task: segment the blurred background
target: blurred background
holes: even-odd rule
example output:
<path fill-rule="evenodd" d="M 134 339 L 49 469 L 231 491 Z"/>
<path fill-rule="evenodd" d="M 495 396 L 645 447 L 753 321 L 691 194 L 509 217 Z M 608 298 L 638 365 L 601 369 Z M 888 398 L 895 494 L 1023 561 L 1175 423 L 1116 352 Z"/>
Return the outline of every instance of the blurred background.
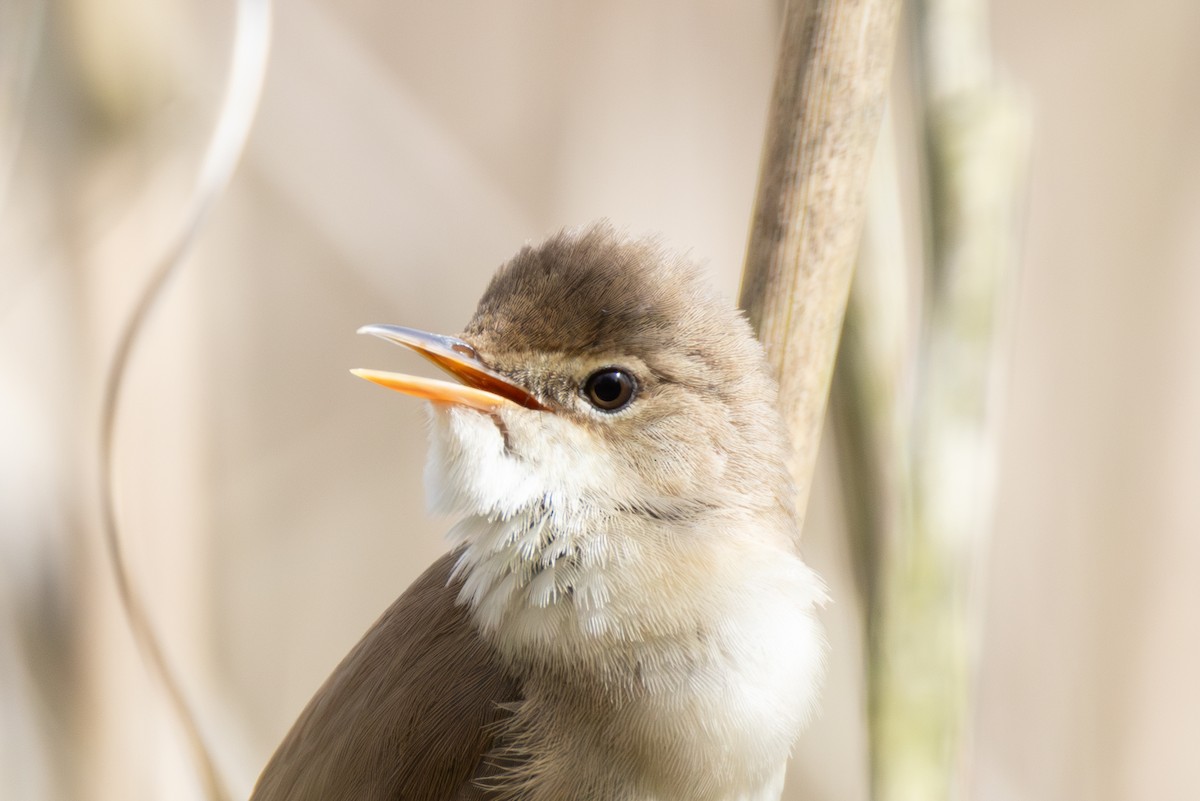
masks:
<path fill-rule="evenodd" d="M 290 0 L 277 4 L 268 76 L 241 166 L 149 320 L 134 350 L 120 409 L 113 461 L 129 568 L 225 772 L 241 797 L 311 693 L 387 604 L 441 551 L 446 522 L 423 512 L 424 415 L 420 405 L 350 377 L 348 367 L 414 368 L 397 349 L 353 334 L 362 323 L 389 322 L 449 333 L 461 329 L 493 270 L 526 241 L 600 217 L 690 251 L 729 298 L 736 297 L 772 80 L 779 12 L 776 2 L 400 2 Z M 983 252 L 992 269 L 984 333 L 981 426 L 955 472 L 976 532 L 953 561 L 954 676 L 924 671 L 927 685 L 962 684 L 951 737 L 952 796 L 985 800 L 1200 798 L 1200 356 L 1200 3 L 1178 0 L 1128 4 L 1011 0 L 937 18 L 937 2 L 910 8 L 901 28 L 892 102 L 879 146 L 852 320 L 884 356 L 891 404 L 876 419 L 918 419 L 914 441 L 928 442 L 927 379 L 965 351 L 936 348 L 938 268 L 946 251 L 945 172 L 982 180 Z M 191 213 L 194 184 L 226 81 L 236 13 L 232 0 L 4 0 L 0 19 L 0 796 L 17 800 L 201 798 L 177 724 L 133 643 L 103 554 L 96 487 L 103 374 L 139 291 Z M 865 615 L 883 597 L 862 561 L 885 559 L 858 539 L 852 446 L 827 432 L 805 537 L 806 557 L 831 583 L 829 681 L 822 715 L 799 742 L 785 799 L 868 799 L 875 644 Z M 995 148 L 939 150 L 937 98 L 963 92 L 958 131 L 981 119 Z M 835 390 L 833 416 L 862 417 L 863 398 Z M 883 639 L 904 646 L 903 619 Z"/>

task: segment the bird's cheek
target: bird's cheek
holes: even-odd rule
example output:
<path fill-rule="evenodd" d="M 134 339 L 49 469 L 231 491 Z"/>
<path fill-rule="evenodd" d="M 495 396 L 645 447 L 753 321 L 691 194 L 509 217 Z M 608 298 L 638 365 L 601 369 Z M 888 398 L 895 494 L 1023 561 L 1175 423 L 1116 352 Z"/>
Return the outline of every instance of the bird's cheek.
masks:
<path fill-rule="evenodd" d="M 576 420 L 564 415 L 515 409 L 505 411 L 503 415 L 515 460 L 545 492 L 582 501 L 603 499 L 623 480 L 623 471 L 618 468 L 624 463 L 610 442 Z"/>
<path fill-rule="evenodd" d="M 711 494 L 722 489 L 725 470 L 725 458 L 722 452 L 714 446 L 710 433 L 697 427 L 696 418 L 681 414 L 676 418 L 654 427 L 642 440 L 641 447 L 632 450 L 627 454 L 629 462 L 636 467 L 636 473 L 653 493 L 665 497 L 691 498 L 700 497 L 711 501 Z"/>

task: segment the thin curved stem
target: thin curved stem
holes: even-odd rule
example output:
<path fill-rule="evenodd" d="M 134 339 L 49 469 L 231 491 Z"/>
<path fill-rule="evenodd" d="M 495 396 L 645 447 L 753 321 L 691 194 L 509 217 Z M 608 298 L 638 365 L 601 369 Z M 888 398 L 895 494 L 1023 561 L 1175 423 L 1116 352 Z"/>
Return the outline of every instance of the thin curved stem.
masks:
<path fill-rule="evenodd" d="M 139 647 L 164 686 L 171 705 L 179 719 L 204 783 L 206 796 L 215 801 L 226 801 L 230 798 L 203 737 L 200 727 L 149 619 L 146 606 L 131 579 L 124 559 L 113 479 L 114 438 L 124 382 L 133 349 L 166 284 L 184 262 L 218 197 L 228 184 L 237 166 L 256 111 L 267 64 L 271 25 L 271 0 L 238 0 L 231 66 L 217 124 L 208 143 L 190 205 L 191 211 L 171 245 L 143 289 L 121 333 L 106 374 L 100 415 L 99 480 L 104 540 L 121 602 Z"/>

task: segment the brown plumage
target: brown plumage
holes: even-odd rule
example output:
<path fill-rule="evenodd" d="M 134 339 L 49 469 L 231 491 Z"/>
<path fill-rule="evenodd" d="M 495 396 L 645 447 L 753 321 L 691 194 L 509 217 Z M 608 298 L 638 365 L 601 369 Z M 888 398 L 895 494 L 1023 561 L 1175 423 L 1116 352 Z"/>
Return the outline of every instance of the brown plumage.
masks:
<path fill-rule="evenodd" d="M 463 801 L 485 797 L 474 780 L 483 776 L 482 756 L 492 748 L 494 724 L 505 714 L 503 705 L 519 700 L 518 684 L 499 667 L 495 653 L 470 622 L 466 608 L 454 602 L 461 583 L 449 579 L 455 556 L 447 554 L 430 567 L 378 620 L 314 696 L 264 770 L 251 798 L 255 801 Z"/>

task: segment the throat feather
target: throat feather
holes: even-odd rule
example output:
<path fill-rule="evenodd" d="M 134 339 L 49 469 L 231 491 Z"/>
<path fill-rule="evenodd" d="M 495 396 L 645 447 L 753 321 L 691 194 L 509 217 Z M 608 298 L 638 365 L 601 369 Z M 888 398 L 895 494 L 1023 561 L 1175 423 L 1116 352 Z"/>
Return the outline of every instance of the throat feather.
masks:
<path fill-rule="evenodd" d="M 551 636 L 562 633 L 563 626 L 579 627 L 583 632 L 600 633 L 605 627 L 605 611 L 610 594 L 607 578 L 610 544 L 604 520 L 595 515 L 562 513 L 546 498 L 509 517 L 470 516 L 460 522 L 450 533 L 451 543 L 461 551 L 454 573 L 464 581 L 458 602 L 470 605 L 480 626 L 489 633 L 514 626 Z"/>

